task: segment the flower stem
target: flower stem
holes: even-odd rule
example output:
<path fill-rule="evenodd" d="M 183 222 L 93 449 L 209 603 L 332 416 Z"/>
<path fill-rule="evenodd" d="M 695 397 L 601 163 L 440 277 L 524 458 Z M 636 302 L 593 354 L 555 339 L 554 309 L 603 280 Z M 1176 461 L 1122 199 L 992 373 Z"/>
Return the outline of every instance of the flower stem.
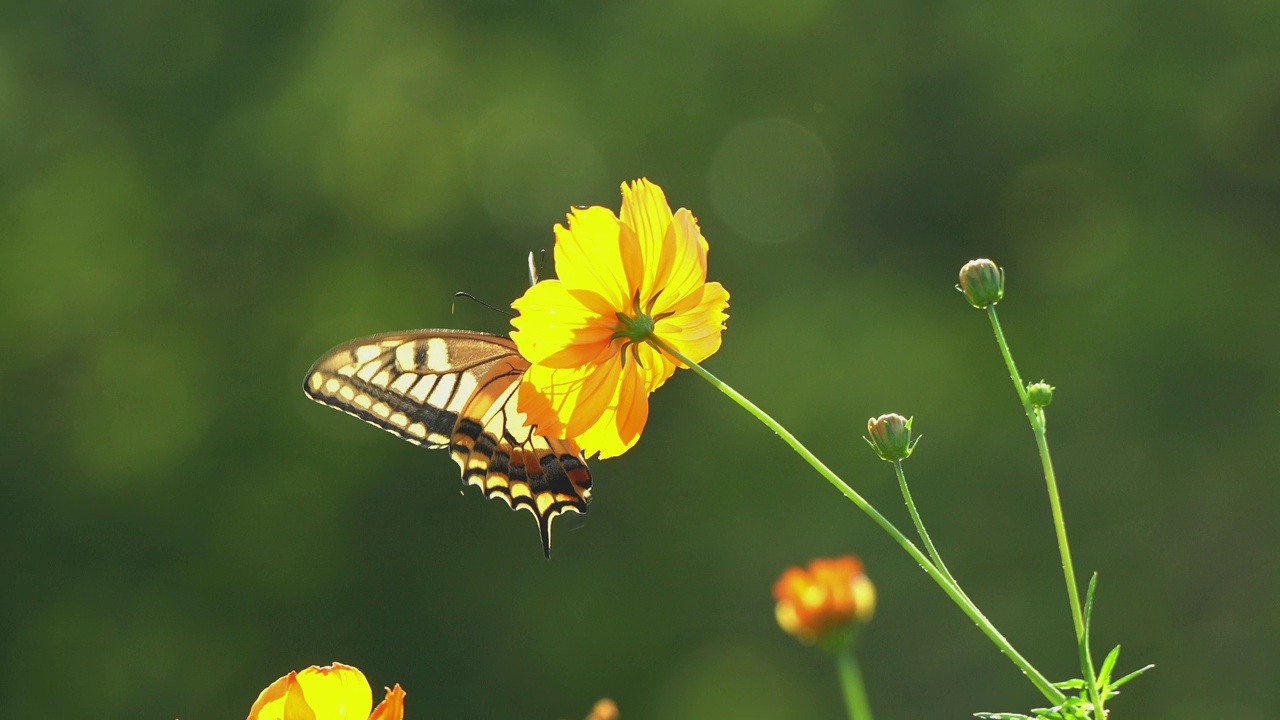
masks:
<path fill-rule="evenodd" d="M 906 505 L 923 543 L 934 563 L 947 579 L 958 588 L 958 584 L 946 566 L 928 534 L 911 496 L 906 480 L 901 460 L 896 460 L 893 462 L 903 497 Z"/>
<path fill-rule="evenodd" d="M 1056 479 L 1047 442 L 1044 414 L 1031 404 L 1026 388 L 1018 373 L 1008 345 L 999 322 L 995 305 L 987 305 L 988 314 L 999 347 L 1027 417 L 1031 425 L 1041 460 L 1064 574 L 1077 643 L 1082 658 L 1087 658 L 1085 625 L 1077 585 L 1074 578 L 1074 571 Z M 1082 663 L 1095 709 L 1095 717 L 1104 718 L 1102 700 L 1097 691 L 1096 675 L 1091 661 L 1086 659 Z"/>
<path fill-rule="evenodd" d="M 1022 656 L 980 611 L 908 538 L 801 443 L 793 434 L 744 396 L 658 338 L 652 336 L 649 341 L 666 353 L 679 360 L 750 413 L 775 433 L 818 472 L 885 531 L 907 552 L 982 631 L 1020 669 L 1048 700 L 1055 704 L 1063 703 L 1065 696 L 1050 684 L 1048 680 Z"/>
<path fill-rule="evenodd" d="M 872 720 L 872 715 L 861 674 L 860 668 L 853 647 L 849 646 L 840 650 L 837 655 L 837 665 L 849 719 L 854 720 Z"/>

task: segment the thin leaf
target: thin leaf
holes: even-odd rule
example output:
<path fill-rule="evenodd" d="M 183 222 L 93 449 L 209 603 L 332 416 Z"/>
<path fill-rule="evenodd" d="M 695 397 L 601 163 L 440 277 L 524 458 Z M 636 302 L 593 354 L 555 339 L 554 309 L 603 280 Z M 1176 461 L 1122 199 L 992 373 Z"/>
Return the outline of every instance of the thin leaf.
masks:
<path fill-rule="evenodd" d="M 1098 675 L 1099 684 L 1103 687 L 1108 687 L 1110 682 L 1110 675 L 1113 670 L 1118 658 L 1120 651 L 1120 647 L 1118 644 L 1105 658 Z"/>
<path fill-rule="evenodd" d="M 1155 664 L 1150 664 L 1133 672 L 1125 676 L 1113 683 L 1112 687 L 1117 688 L 1121 686 L 1136 677 L 1155 667 Z"/>

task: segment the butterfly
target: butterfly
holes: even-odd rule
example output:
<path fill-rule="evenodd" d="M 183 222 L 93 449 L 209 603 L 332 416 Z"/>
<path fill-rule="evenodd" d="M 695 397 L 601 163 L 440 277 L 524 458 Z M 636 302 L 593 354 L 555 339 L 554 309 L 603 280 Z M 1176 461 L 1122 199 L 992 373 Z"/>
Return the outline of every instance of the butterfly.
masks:
<path fill-rule="evenodd" d="M 584 513 L 590 500 L 591 476 L 578 445 L 572 440 L 539 436 L 517 407 L 518 387 L 529 365 L 509 338 L 477 332 L 450 330 L 413 330 L 351 340 L 328 351 L 308 370 L 303 391 L 312 399 L 359 418 L 415 444 L 434 449 L 447 449 L 461 468 L 463 482 L 480 488 L 486 497 L 503 499 L 513 510 L 527 509 L 536 517 L 545 555 L 550 558 L 551 522 L 564 512 Z"/>

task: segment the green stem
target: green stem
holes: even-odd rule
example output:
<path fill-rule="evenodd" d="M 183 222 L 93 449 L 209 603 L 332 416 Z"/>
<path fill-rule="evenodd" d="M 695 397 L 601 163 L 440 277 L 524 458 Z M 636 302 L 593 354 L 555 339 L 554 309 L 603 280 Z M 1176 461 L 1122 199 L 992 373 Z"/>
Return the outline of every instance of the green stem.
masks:
<path fill-rule="evenodd" d="M 853 647 L 849 646 L 839 651 L 837 655 L 837 665 L 848 713 L 849 720 L 872 720 L 872 715 L 861 674 L 859 665 Z"/>
<path fill-rule="evenodd" d="M 943 561 L 939 552 L 933 544 L 915 505 L 907 484 L 901 460 L 895 460 L 894 465 L 905 503 L 921 538 L 935 564 L 946 578 L 967 601 L 972 602 L 951 573 Z"/>
<path fill-rule="evenodd" d="M 901 460 L 895 460 L 893 463 L 904 500 L 921 539 L 934 563 L 947 579 L 954 585 L 958 585 L 943 561 L 927 532 L 911 496 L 906 480 Z"/>
<path fill-rule="evenodd" d="M 658 338 L 652 336 L 649 341 L 671 356 L 676 358 L 742 407 L 773 431 L 824 478 L 856 505 L 897 542 L 930 576 L 943 590 L 1010 660 L 1021 669 L 1048 700 L 1058 705 L 1066 699 L 1041 673 L 1016 651 L 1009 642 L 962 592 L 900 531 L 802 444 L 784 427 L 744 396 Z"/>
<path fill-rule="evenodd" d="M 1056 479 L 1047 442 L 1044 417 L 1031 403 L 1025 386 L 1018 373 L 1007 342 L 1002 331 L 994 304 L 986 308 L 1001 352 L 1034 434 L 1043 469 L 1068 595 L 1078 648 L 1082 648 L 1087 641 L 1084 620 L 1077 585 L 1074 579 L 1074 571 Z M 1095 717 L 1104 718 L 1102 703 L 1098 693 L 1095 672 L 1087 653 L 1082 650 L 1081 657 L 1085 659 L 1082 670 L 1087 676 L 1092 700 L 1096 708 Z"/>

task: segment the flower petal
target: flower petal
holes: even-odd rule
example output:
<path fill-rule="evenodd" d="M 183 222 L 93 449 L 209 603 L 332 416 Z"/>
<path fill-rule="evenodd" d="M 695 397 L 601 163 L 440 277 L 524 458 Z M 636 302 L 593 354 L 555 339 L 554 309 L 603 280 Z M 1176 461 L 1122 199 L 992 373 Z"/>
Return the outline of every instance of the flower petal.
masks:
<path fill-rule="evenodd" d="M 398 683 L 393 688 L 387 689 L 385 698 L 374 710 L 368 720 L 403 720 L 404 712 L 404 698 L 406 694 Z"/>
<path fill-rule="evenodd" d="M 322 717 L 312 708 L 301 689 L 291 689 L 284 700 L 282 720 L 318 720 Z"/>
<path fill-rule="evenodd" d="M 608 309 L 607 302 L 600 296 L 590 291 L 571 291 L 559 280 L 545 280 L 534 285 L 511 305 L 520 314 L 511 321 L 515 330 L 510 334 L 521 355 L 533 363 L 542 363 L 552 367 L 571 367 L 590 361 L 601 353 L 609 343 L 613 328 L 606 322 L 617 323 L 616 318 Z M 606 312 L 610 313 L 607 318 L 602 315 Z"/>
<path fill-rule="evenodd" d="M 677 312 L 671 316 L 658 321 L 655 326 L 654 334 L 693 361 L 700 363 L 719 349 L 721 342 L 721 335 L 727 319 L 728 293 L 719 282 L 705 283 L 697 292 L 690 295 L 676 308 Z"/>
<path fill-rule="evenodd" d="M 630 308 L 633 289 L 628 273 L 637 273 L 639 265 L 639 251 L 634 244 L 634 238 L 625 238 L 618 220 L 610 210 L 599 206 L 573 210 L 568 217 L 568 227 L 556 224 L 555 231 L 556 240 L 554 252 L 557 276 L 566 286 L 575 290 L 588 290 L 602 296 L 614 310 Z"/>
<path fill-rule="evenodd" d="M 615 457 L 635 444 L 647 420 L 648 410 L 647 396 L 674 373 L 675 363 L 649 346 L 635 346 L 634 352 L 642 359 L 638 364 L 630 349 L 625 363 L 620 358 L 576 368 L 556 369 L 533 364 L 527 372 L 519 390 L 518 408 L 543 436 L 574 439 L 587 457 L 597 453 L 602 458 Z"/>
<path fill-rule="evenodd" d="M 634 346 L 626 352 L 638 354 L 640 366 L 648 371 L 644 376 L 645 386 L 650 394 L 655 391 L 665 383 L 674 373 L 678 366 L 676 361 L 657 348 L 647 344 Z"/>
<path fill-rule="evenodd" d="M 305 698 L 305 702 L 314 713 L 315 720 L 367 720 L 372 708 L 372 691 L 363 673 L 356 668 L 334 662 L 332 666 L 307 668 L 297 674 L 297 681 Z M 290 713 L 292 702 L 286 706 L 285 720 L 294 720 Z"/>
<path fill-rule="evenodd" d="M 664 253 L 664 241 L 672 219 L 672 212 L 661 188 L 642 177 L 631 183 L 622 183 L 622 206 L 620 214 L 620 222 L 634 232 L 643 270 L 639 288 L 643 299 L 651 298 L 656 290 L 661 289 L 670 269 L 670 264 L 673 259 L 672 253 Z"/>
<path fill-rule="evenodd" d="M 536 426 L 539 434 L 548 437 L 575 439 L 598 420 L 614 394 L 621 364 L 613 361 L 602 364 L 591 363 L 571 368 L 552 368 L 538 364 L 532 365 L 526 372 L 518 392 L 517 409 L 525 414 L 529 423 Z"/>
<path fill-rule="evenodd" d="M 297 683 L 297 672 L 290 672 L 263 689 L 249 711 L 248 720 L 283 720 L 287 698 L 291 690 L 301 698 L 301 691 Z"/>
<path fill-rule="evenodd" d="M 595 423 L 575 437 L 584 452 L 596 452 L 602 460 L 621 455 L 638 441 L 648 416 L 648 392 L 645 388 L 645 376 L 632 358 L 621 371 L 619 381 L 613 388 L 612 396 Z"/>
<path fill-rule="evenodd" d="M 638 441 L 647 421 L 649 407 L 648 395 L 664 383 L 675 371 L 675 364 L 658 350 L 647 345 L 636 345 L 626 350 L 626 358 L 612 396 L 594 424 L 575 437 L 584 450 L 589 447 L 603 459 L 621 455 Z"/>
<path fill-rule="evenodd" d="M 701 233 L 694 216 L 685 208 L 676 212 L 663 241 L 664 259 L 660 269 L 665 273 L 655 280 L 657 289 L 661 291 L 657 297 L 653 309 L 655 315 L 671 311 L 672 307 L 696 291 L 706 282 L 707 264 L 707 244 Z"/>

